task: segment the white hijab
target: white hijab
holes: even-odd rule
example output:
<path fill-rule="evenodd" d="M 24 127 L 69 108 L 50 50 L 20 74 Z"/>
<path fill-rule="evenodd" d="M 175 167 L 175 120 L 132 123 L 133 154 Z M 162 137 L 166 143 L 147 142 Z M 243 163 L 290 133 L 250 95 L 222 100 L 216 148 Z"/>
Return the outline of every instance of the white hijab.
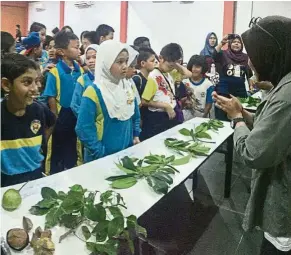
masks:
<path fill-rule="evenodd" d="M 91 49 L 96 50 L 94 51 L 98 52 L 99 45 L 95 44 L 90 44 L 85 50 L 84 56 L 85 55 L 86 56 L 87 51 Z"/>
<path fill-rule="evenodd" d="M 133 61 L 136 56 L 136 54 L 133 58 L 133 55 L 138 53 L 129 46 L 125 44 L 115 41 L 111 40 L 107 40 L 100 45 L 98 49 L 98 57 L 96 58 L 95 73 L 95 83 L 100 90 L 106 106 L 110 118 L 117 118 L 118 120 L 125 121 L 132 117 L 134 113 L 135 108 L 134 99 L 134 93 L 132 89 L 124 79 L 120 80 L 115 80 L 117 79 L 111 75 L 110 69 L 115 60 L 119 54 L 124 49 L 128 51 L 129 55 L 129 61 Z"/>

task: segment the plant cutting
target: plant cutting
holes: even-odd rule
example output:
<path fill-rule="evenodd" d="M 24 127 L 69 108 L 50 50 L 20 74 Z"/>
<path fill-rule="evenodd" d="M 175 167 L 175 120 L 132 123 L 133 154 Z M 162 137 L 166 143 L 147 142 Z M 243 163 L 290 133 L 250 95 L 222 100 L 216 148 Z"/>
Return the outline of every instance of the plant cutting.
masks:
<path fill-rule="evenodd" d="M 257 106 L 261 103 L 261 99 L 260 98 L 248 97 L 246 98 L 238 98 L 241 103 L 243 104 L 247 104 L 246 108 L 247 107 L 259 107 Z"/>
<path fill-rule="evenodd" d="M 122 213 L 121 208 L 126 208 L 125 202 L 119 193 L 109 190 L 103 193 L 96 191 L 89 191 L 80 185 L 76 184 L 66 193 L 62 191 L 57 192 L 49 187 L 42 188 L 41 193 L 43 199 L 30 208 L 30 213 L 34 215 L 45 215 L 45 229 L 49 229 L 59 225 L 70 229 L 59 238 L 59 243 L 70 235 L 74 235 L 86 243 L 86 248 L 95 254 L 110 255 L 117 254 L 119 246 L 122 241 L 126 240 L 132 253 L 134 252 L 133 240 L 131 232 L 140 233 L 146 235 L 146 230 L 141 227 L 137 224 L 137 218 L 133 215 L 126 217 Z M 82 238 L 75 234 L 80 227 L 83 234 Z M 101 202 L 95 203 L 97 193 Z"/>
<path fill-rule="evenodd" d="M 169 187 L 173 182 L 172 175 L 179 171 L 175 167 L 175 166 L 187 164 L 190 160 L 191 156 L 190 155 L 180 158 L 176 159 L 174 155 L 167 157 L 164 155 L 154 155 L 152 154 L 142 159 L 131 158 L 127 156 L 121 159 L 119 163 L 115 165 L 126 174 L 122 175 L 109 177 L 105 180 L 111 181 L 112 188 L 119 189 L 124 189 L 129 188 L 133 186 L 141 179 L 146 179 L 148 184 L 156 193 L 160 194 L 167 194 Z"/>

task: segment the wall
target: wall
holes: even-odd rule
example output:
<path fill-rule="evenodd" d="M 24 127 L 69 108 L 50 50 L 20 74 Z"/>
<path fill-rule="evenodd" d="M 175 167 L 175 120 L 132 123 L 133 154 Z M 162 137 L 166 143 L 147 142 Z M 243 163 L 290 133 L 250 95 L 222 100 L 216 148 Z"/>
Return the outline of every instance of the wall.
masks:
<path fill-rule="evenodd" d="M 29 3 L 29 11 L 28 28 L 34 22 L 39 22 L 43 24 L 47 27 L 47 34 L 49 35 L 53 34 L 51 32 L 55 27 L 59 27 L 60 15 L 60 2 L 58 1 L 44 1 L 40 2 L 33 2 Z M 43 11 L 37 11 L 36 9 L 40 4 L 45 10 Z"/>
<path fill-rule="evenodd" d="M 291 1 L 255 1 L 251 2 L 245 1 L 240 1 L 238 2 L 237 3 L 237 10 L 236 21 L 235 32 L 240 34 L 247 30 L 251 17 L 261 17 L 263 18 L 270 15 L 278 15 L 285 16 L 289 18 L 291 18 Z"/>
<path fill-rule="evenodd" d="M 104 23 L 109 25 L 113 27 L 115 31 L 115 38 L 119 41 L 120 27 L 120 1 L 97 2 L 95 1 L 93 6 L 89 8 L 84 9 L 80 9 L 75 6 L 73 0 L 72 2 L 66 1 L 65 6 L 64 25 L 68 25 L 72 27 L 76 35 L 80 36 L 81 32 L 85 30 L 95 30 L 99 25 Z"/>
<path fill-rule="evenodd" d="M 173 42 L 179 43 L 183 48 L 185 61 L 188 61 L 193 54 L 199 54 L 204 46 L 206 36 L 208 32 L 212 31 L 216 32 L 220 40 L 222 36 L 223 24 L 224 1 L 216 2 L 195 2 L 191 4 L 181 4 L 178 2 L 163 3 L 141 2 L 131 2 L 130 0 L 128 8 L 128 43 L 132 44 L 135 38 L 139 36 L 145 36 L 150 38 L 153 49 L 158 53 L 165 44 Z"/>
<path fill-rule="evenodd" d="M 11 33 L 15 38 L 16 32 L 16 24 L 19 24 L 21 28 L 22 36 L 25 36 L 27 33 L 27 22 L 28 16 L 27 18 L 28 3 L 19 1 L 20 2 L 13 2 L 1 1 L 1 31 L 5 31 Z"/>

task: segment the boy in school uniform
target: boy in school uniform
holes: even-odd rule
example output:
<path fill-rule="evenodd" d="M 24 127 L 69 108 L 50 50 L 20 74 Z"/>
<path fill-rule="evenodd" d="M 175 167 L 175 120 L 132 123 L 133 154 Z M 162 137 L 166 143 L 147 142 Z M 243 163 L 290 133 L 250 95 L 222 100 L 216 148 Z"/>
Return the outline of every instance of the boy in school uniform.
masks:
<path fill-rule="evenodd" d="M 96 40 L 95 42 L 99 45 L 103 42 L 107 40 L 113 40 L 114 38 L 114 34 L 115 30 L 110 26 L 106 24 L 102 24 L 98 26 L 96 30 Z"/>
<path fill-rule="evenodd" d="M 170 74 L 173 69 L 177 69 L 181 72 L 184 71 L 183 67 L 178 63 L 182 61 L 183 54 L 181 46 L 175 43 L 171 43 L 162 48 L 159 58 L 159 65 L 149 75 L 149 77 L 142 95 L 142 105 L 148 108 L 148 112 L 143 121 L 143 126 L 140 138 L 144 140 L 167 130 L 178 124 L 183 122 L 183 115 L 175 95 L 175 86 L 174 81 Z"/>
<path fill-rule="evenodd" d="M 182 98 L 183 106 L 183 112 L 185 120 L 189 120 L 195 117 L 201 117 L 206 118 L 210 116 L 210 112 L 213 104 L 212 95 L 213 90 L 214 92 L 214 87 L 211 81 L 206 78 L 205 74 L 208 70 L 208 65 L 205 56 L 195 55 L 190 58 L 190 59 L 187 65 L 187 69 L 192 72 L 192 77 L 187 79 L 183 80 L 182 85 L 179 87 L 180 93 L 179 93 Z"/>
<path fill-rule="evenodd" d="M 1 103 L 1 108 L 2 112 L 1 117 L 1 186 L 3 187 L 37 179 L 42 177 L 42 162 L 44 158 L 42 152 L 45 146 L 45 129 L 53 126 L 55 122 L 55 116 L 46 112 L 42 106 L 34 101 L 37 96 L 38 91 L 37 84 L 37 66 L 35 62 L 20 54 L 11 53 L 6 55 L 1 62 L 1 87 L 8 95 Z"/>
<path fill-rule="evenodd" d="M 76 61 L 80 52 L 79 49 L 79 40 L 77 36 L 71 32 L 61 31 L 56 35 L 55 40 L 56 55 L 58 56 L 59 60 L 55 67 L 51 69 L 47 76 L 46 85 L 43 95 L 47 97 L 49 106 L 51 110 L 57 117 L 56 125 L 48 144 L 48 150 L 46 162 L 46 174 L 59 172 L 73 167 L 77 165 L 78 154 L 77 147 L 80 149 L 80 145 L 77 141 L 76 133 L 75 132 L 76 118 L 70 106 L 75 87 L 75 83 L 83 71 L 79 66 Z"/>
<path fill-rule="evenodd" d="M 23 41 L 23 44 L 26 50 L 23 52 L 23 56 L 24 55 L 31 59 L 39 64 L 41 63 L 39 61 L 42 55 L 42 43 L 39 36 L 39 33 L 35 32 L 31 32 Z M 40 66 L 41 68 L 42 70 L 42 66 Z"/>

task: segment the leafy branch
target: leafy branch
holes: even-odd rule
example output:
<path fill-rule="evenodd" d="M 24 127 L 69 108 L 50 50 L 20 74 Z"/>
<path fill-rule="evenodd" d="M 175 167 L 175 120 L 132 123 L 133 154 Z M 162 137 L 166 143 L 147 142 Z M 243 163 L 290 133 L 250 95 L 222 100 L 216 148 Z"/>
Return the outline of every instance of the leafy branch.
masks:
<path fill-rule="evenodd" d="M 241 103 L 243 103 L 247 104 L 247 107 L 259 107 L 257 106 L 261 103 L 261 99 L 260 98 L 248 97 L 246 98 L 238 98 Z"/>
<path fill-rule="evenodd" d="M 96 254 L 112 255 L 117 253 L 121 240 L 126 240 L 133 254 L 134 251 L 133 239 L 129 232 L 132 231 L 146 235 L 146 230 L 137 224 L 137 219 L 133 214 L 125 218 L 120 208 L 126 208 L 125 202 L 119 193 L 109 190 L 103 193 L 96 191 L 92 192 L 85 189 L 80 185 L 76 184 L 70 188 L 69 192 L 67 193 L 61 191 L 57 193 L 56 191 L 48 187 L 42 188 L 41 193 L 43 199 L 30 208 L 30 213 L 34 215 L 45 215 L 45 229 L 53 228 L 58 225 L 63 226 L 69 229 L 65 234 L 61 236 L 59 242 L 73 234 L 82 241 L 86 242 L 87 249 Z M 83 238 L 76 235 L 76 231 L 81 226 Z M 96 195 L 100 194 L 99 199 L 100 203 L 95 203 Z"/>
<path fill-rule="evenodd" d="M 167 194 L 170 185 L 173 184 L 173 180 L 171 176 L 172 175 L 179 171 L 175 167 L 175 166 L 187 164 L 190 161 L 191 155 L 185 156 L 181 158 L 176 159 L 174 155 L 167 157 L 164 155 L 154 155 L 152 154 L 142 159 L 131 158 L 127 156 L 121 159 L 116 165 L 119 169 L 126 173 L 125 175 L 113 176 L 107 178 L 106 180 L 111 181 L 112 188 L 119 189 L 124 189 L 129 188 L 133 186 L 141 179 L 146 179 L 148 185 L 157 193 Z"/>

